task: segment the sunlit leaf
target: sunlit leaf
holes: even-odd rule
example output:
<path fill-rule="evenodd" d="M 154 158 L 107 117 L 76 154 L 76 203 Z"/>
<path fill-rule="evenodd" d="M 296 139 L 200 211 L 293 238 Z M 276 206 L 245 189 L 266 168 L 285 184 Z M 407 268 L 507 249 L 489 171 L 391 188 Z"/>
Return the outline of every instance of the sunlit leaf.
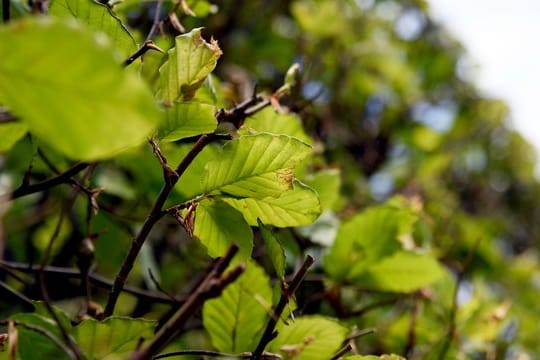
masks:
<path fill-rule="evenodd" d="M 253 226 L 257 226 L 257 219 L 260 219 L 263 223 L 280 227 L 287 227 L 307 225 L 314 221 L 320 215 L 321 211 L 320 204 L 316 192 L 312 189 L 301 183 L 296 181 L 293 189 L 283 192 L 279 197 L 251 198 L 238 199 L 226 197 L 222 199 L 241 212 L 248 223 Z"/>
<path fill-rule="evenodd" d="M 303 142 L 288 136 L 263 133 L 258 135 L 248 136 L 243 136 L 229 142 L 224 146 L 222 155 L 217 159 L 207 164 L 203 176 L 202 184 L 206 193 L 216 191 L 237 197 L 251 197 L 261 199 L 269 196 L 276 197 L 292 187 L 294 165 L 310 154 L 311 148 Z"/>
<path fill-rule="evenodd" d="M 194 160 L 175 186 L 175 190 L 183 196 L 187 200 L 203 193 L 204 192 L 201 181 L 201 174 L 206 170 L 204 170 L 207 163 L 216 159 L 221 155 L 221 147 L 209 145 L 204 148 Z M 192 149 L 193 145 L 191 144 L 181 144 L 177 149 L 173 155 L 171 162 L 176 162 L 177 163 Z"/>
<path fill-rule="evenodd" d="M 251 229 L 245 221 L 240 213 L 224 202 L 217 200 L 203 200 L 199 204 L 196 210 L 194 229 L 194 234 L 208 250 L 209 255 L 213 257 L 222 256 L 232 243 L 237 243 L 240 249 L 236 258 L 241 259 L 246 259 L 250 257 L 253 245 L 252 234 Z"/>
<path fill-rule="evenodd" d="M 212 72 L 216 65 L 218 59 L 222 53 L 216 41 L 212 39 L 209 43 L 204 40 L 201 35 L 201 28 L 193 30 L 189 33 L 177 36 L 175 40 L 175 47 L 168 52 L 168 60 L 160 69 L 161 88 L 159 96 L 167 103 L 171 103 L 177 100 L 188 100 L 192 98 L 207 76 Z"/>
<path fill-rule="evenodd" d="M 307 360 L 328 360 L 339 349 L 347 334 L 348 330 L 337 322 L 320 316 L 307 316 L 296 320 L 288 325 L 281 327 L 276 338 L 268 345 L 271 352 L 280 354 L 284 359 Z"/>
<path fill-rule="evenodd" d="M 285 253 L 279 237 L 274 234 L 271 229 L 264 224 L 260 219 L 257 219 L 258 226 L 265 245 L 270 259 L 273 265 L 277 275 L 282 279 L 284 279 L 285 271 Z"/>
<path fill-rule="evenodd" d="M 63 20 L 50 18 L 37 18 L 14 22 L 0 29 L 0 51 L 3 55 L 0 65 L 0 95 L 4 104 L 29 126 L 30 132 L 44 142 L 71 158 L 90 161 L 109 157 L 127 148 L 140 144 L 153 131 L 161 116 L 153 98 L 143 82 L 134 75 L 123 71 L 114 58 L 112 46 L 105 38 L 96 35 L 80 25 Z M 51 38 L 60 46 L 51 49 Z"/>
<path fill-rule="evenodd" d="M 269 279 L 262 268 L 254 262 L 249 262 L 244 273 L 234 282 L 225 289 L 219 298 L 210 300 L 205 303 L 203 309 L 203 324 L 210 336 L 213 346 L 218 350 L 223 352 L 238 353 L 253 350 L 256 346 L 272 307 L 272 292 Z"/>
<path fill-rule="evenodd" d="M 174 104 L 171 108 L 167 108 L 165 121 L 161 124 L 160 137 L 162 141 L 173 141 L 188 137 L 211 132 L 216 128 L 217 121 L 214 115 L 216 108 L 212 105 L 195 102 L 180 102 Z"/>
<path fill-rule="evenodd" d="M 317 191 L 323 210 L 330 210 L 328 209 L 336 210 L 336 208 L 339 204 L 341 181 L 341 175 L 339 170 L 335 169 L 330 169 L 328 170 L 321 171 L 302 179 L 305 183 Z"/>
<path fill-rule="evenodd" d="M 28 127 L 25 123 L 17 122 L 10 123 L 0 124 L 0 152 L 5 152 L 9 150 L 28 132 Z"/>
<path fill-rule="evenodd" d="M 74 328 L 73 336 L 80 348 L 89 359 L 117 359 L 126 357 L 137 348 L 138 343 L 142 339 L 150 340 L 154 334 L 154 329 L 156 325 L 156 321 L 128 318 L 112 317 L 100 322 L 93 319 L 89 319 L 82 322 Z"/>
<path fill-rule="evenodd" d="M 91 30 L 105 32 L 114 44 L 114 48 L 122 54 L 124 60 L 131 55 L 138 49 L 135 41 L 129 32 L 117 17 L 114 15 L 109 7 L 94 0 L 53 0 L 48 10 L 50 15 L 62 17 L 73 17 L 86 24 Z"/>

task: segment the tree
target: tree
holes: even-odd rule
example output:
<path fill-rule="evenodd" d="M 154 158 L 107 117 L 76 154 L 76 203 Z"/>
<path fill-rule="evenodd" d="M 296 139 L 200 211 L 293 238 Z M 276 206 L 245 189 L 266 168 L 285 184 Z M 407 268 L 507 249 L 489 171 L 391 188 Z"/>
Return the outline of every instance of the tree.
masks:
<path fill-rule="evenodd" d="M 499 358 L 540 354 L 537 339 L 538 289 L 539 191 L 532 148 L 510 126 L 505 102 L 480 95 L 468 78 L 461 45 L 430 17 L 425 1 L 355 1 L 345 0 L 247 1 L 123 1 L 61 0 L 25 2 L 3 0 L 0 34 L 0 149 L 2 153 L 0 307 L 5 334 L 0 338 L 9 358 L 160 358 L 168 356 L 307 359 L 386 359 Z"/>

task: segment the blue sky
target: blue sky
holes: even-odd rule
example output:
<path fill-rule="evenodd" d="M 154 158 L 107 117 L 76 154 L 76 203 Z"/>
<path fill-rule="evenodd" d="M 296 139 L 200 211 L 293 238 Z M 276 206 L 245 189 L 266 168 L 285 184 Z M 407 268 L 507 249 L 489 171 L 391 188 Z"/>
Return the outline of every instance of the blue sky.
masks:
<path fill-rule="evenodd" d="M 485 95 L 504 98 L 511 108 L 511 120 L 515 128 L 538 149 L 540 148 L 540 0 L 429 0 L 434 18 L 443 23 L 466 47 L 470 55 L 470 59 L 477 67 L 473 78 Z"/>

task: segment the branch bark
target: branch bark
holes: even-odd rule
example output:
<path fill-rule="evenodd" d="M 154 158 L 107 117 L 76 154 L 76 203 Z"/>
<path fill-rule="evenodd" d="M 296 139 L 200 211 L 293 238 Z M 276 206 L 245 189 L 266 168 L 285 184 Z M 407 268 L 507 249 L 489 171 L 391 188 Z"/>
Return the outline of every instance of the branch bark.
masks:
<path fill-rule="evenodd" d="M 298 271 L 289 285 L 285 284 L 279 301 L 275 308 L 273 313 L 257 346 L 251 357 L 252 360 L 260 360 L 266 345 L 278 335 L 274 330 L 277 323 L 290 299 L 294 294 L 314 261 L 313 257 L 308 254 L 302 266 Z"/>
<path fill-rule="evenodd" d="M 185 323 L 206 300 L 219 296 L 224 288 L 235 280 L 243 273 L 245 266 L 241 264 L 232 268 L 228 273 L 224 274 L 225 269 L 228 267 L 233 257 L 238 251 L 238 246 L 233 244 L 227 251 L 223 257 L 216 261 L 207 275 L 194 290 L 184 304 L 159 330 L 151 341 L 145 348 L 135 351 L 129 359 L 132 360 L 145 360 L 149 359 L 155 354 L 164 348 L 174 337 L 178 335 Z"/>

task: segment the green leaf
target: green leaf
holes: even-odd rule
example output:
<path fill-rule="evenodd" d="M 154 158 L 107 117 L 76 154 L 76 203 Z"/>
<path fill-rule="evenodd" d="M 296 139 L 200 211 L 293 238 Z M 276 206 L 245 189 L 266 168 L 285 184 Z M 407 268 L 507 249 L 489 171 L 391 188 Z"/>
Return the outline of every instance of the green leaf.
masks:
<path fill-rule="evenodd" d="M 167 105 L 177 100 L 188 100 L 192 98 L 207 76 L 214 70 L 218 59 L 222 53 L 216 41 L 212 39 L 209 44 L 201 36 L 201 28 L 197 28 L 186 34 L 175 37 L 175 47 L 168 52 L 168 60 L 160 67 L 160 76 L 161 90 L 159 94 L 160 98 L 164 100 Z"/>
<path fill-rule="evenodd" d="M 234 198 L 224 197 L 223 200 L 241 212 L 250 226 L 257 226 L 257 218 L 266 224 L 278 227 L 289 227 L 307 225 L 315 221 L 321 212 L 320 204 L 316 192 L 312 189 L 296 180 L 293 189 L 283 192 L 280 197 L 250 198 L 238 199 Z"/>
<path fill-rule="evenodd" d="M 33 18 L 14 22 L 0 29 L 0 51 L 3 55 L 0 65 L 0 95 L 4 104 L 27 124 L 31 133 L 70 158 L 91 161 L 110 157 L 122 150 L 141 144 L 154 129 L 160 114 L 152 96 L 142 81 L 136 75 L 124 72 L 114 59 L 112 46 L 108 41 L 76 23 L 52 18 Z M 51 39 L 62 45 L 51 49 Z"/>
<path fill-rule="evenodd" d="M 328 169 L 316 173 L 301 179 L 310 187 L 317 191 L 323 210 L 336 210 L 339 204 L 341 183 L 341 175 L 339 169 Z"/>
<path fill-rule="evenodd" d="M 255 348 L 266 323 L 267 318 L 272 305 L 272 290 L 270 284 L 270 280 L 262 268 L 250 260 L 247 265 L 245 272 L 234 282 L 227 287 L 219 298 L 210 300 L 205 303 L 203 309 L 203 324 L 210 336 L 213 346 L 221 352 L 237 353 L 251 351 Z"/>
<path fill-rule="evenodd" d="M 118 18 L 114 15 L 109 7 L 96 1 L 90 0 L 53 0 L 48 10 L 48 14 L 60 17 L 73 17 L 88 25 L 89 28 L 95 31 L 100 31 L 104 33 L 109 37 L 113 44 L 115 49 L 120 52 L 123 61 L 137 50 L 137 45 L 134 39 Z"/>
<path fill-rule="evenodd" d="M 304 143 L 294 138 L 284 135 L 275 135 L 263 133 L 257 135 L 240 137 L 227 143 L 220 158 L 208 163 L 203 174 L 202 183 L 205 192 L 219 191 L 223 193 L 237 197 L 251 197 L 261 199 L 269 196 L 276 197 L 292 187 L 294 166 L 311 153 L 311 148 Z M 249 224 L 256 224 L 255 220 Z"/>
<path fill-rule="evenodd" d="M 417 219 L 415 212 L 405 204 L 396 204 L 390 201 L 388 203 L 378 206 L 371 207 L 342 224 L 339 229 L 336 239 L 329 252 L 324 259 L 324 267 L 326 272 L 336 280 L 351 280 L 365 271 L 373 264 L 403 248 L 400 238 L 411 235 L 413 225 Z"/>
<path fill-rule="evenodd" d="M 217 121 L 214 115 L 216 108 L 212 105 L 195 102 L 182 102 L 173 104 L 173 107 L 166 109 L 166 117 L 160 128 L 160 138 L 164 141 L 174 141 L 185 138 L 214 131 L 217 125 Z"/>
<path fill-rule="evenodd" d="M 404 292 L 412 292 L 435 282 L 442 278 L 445 274 L 444 269 L 436 259 L 429 255 L 406 252 L 398 252 L 390 256 L 385 258 L 373 265 L 362 275 L 357 278 L 357 281 L 367 287 L 383 291 Z"/>
<path fill-rule="evenodd" d="M 18 122 L 14 122 L 10 123 L 0 124 L 0 153 L 5 152 L 9 150 L 26 134 L 28 130 L 28 126 L 26 124 Z"/>
<path fill-rule="evenodd" d="M 329 360 L 333 354 L 339 350 L 348 333 L 348 329 L 341 325 L 337 322 L 320 316 L 307 316 L 296 320 L 289 325 L 279 329 L 277 338 L 269 344 L 269 351 L 275 353 L 281 354 L 283 359 Z"/>
<path fill-rule="evenodd" d="M 49 359 L 69 359 L 66 353 L 62 350 L 48 337 L 35 331 L 28 329 L 23 326 L 18 326 L 18 358 L 23 360 L 36 358 L 36 354 L 39 354 L 40 358 Z M 36 301 L 33 303 L 35 307 L 35 312 L 31 313 L 19 313 L 10 317 L 10 320 L 16 321 L 22 324 L 26 324 L 46 331 L 55 336 L 57 340 L 62 341 L 62 335 L 57 325 L 51 318 L 45 306 L 42 302 Z M 66 330 L 70 333 L 72 328 L 69 318 L 64 312 L 57 308 L 53 308 Z"/>
<path fill-rule="evenodd" d="M 296 115 L 291 113 L 289 114 L 278 113 L 271 107 L 267 107 L 254 115 L 246 119 L 243 126 L 240 130 L 240 134 L 247 134 L 252 133 L 254 129 L 259 132 L 266 132 L 276 134 L 282 134 L 294 137 L 307 144 L 312 144 L 312 140 L 304 131 L 300 118 Z"/>
<path fill-rule="evenodd" d="M 267 255 L 270 259 L 273 265 L 277 275 L 282 279 L 284 279 L 285 271 L 285 254 L 284 249 L 279 237 L 274 234 L 271 229 L 264 224 L 260 219 L 257 219 L 258 226 L 265 245 L 267 251 Z"/>
<path fill-rule="evenodd" d="M 88 359 L 113 359 L 126 358 L 126 356 L 135 350 L 141 338 L 148 340 L 153 337 L 156 322 L 147 320 L 139 319 L 115 317 L 110 317 L 101 322 L 93 319 L 85 320 L 75 327 L 73 336 L 75 340 Z"/>
<path fill-rule="evenodd" d="M 253 245 L 252 233 L 250 227 L 244 220 L 239 212 L 227 204 L 219 200 L 205 199 L 198 204 L 196 211 L 194 230 L 194 234 L 208 250 L 209 256 L 216 257 L 222 256 L 233 242 L 237 243 L 240 249 L 236 259 L 246 259 L 250 257 Z"/>
<path fill-rule="evenodd" d="M 205 147 L 194 160 L 179 180 L 174 189 L 186 200 L 191 199 L 204 192 L 201 181 L 201 174 L 205 171 L 205 167 L 207 163 L 220 157 L 221 152 L 221 148 L 215 144 L 210 144 Z M 186 155 L 192 148 L 194 144 L 181 144 L 176 148 L 179 150 L 167 157 L 171 163 L 177 163 L 186 156 Z"/>

